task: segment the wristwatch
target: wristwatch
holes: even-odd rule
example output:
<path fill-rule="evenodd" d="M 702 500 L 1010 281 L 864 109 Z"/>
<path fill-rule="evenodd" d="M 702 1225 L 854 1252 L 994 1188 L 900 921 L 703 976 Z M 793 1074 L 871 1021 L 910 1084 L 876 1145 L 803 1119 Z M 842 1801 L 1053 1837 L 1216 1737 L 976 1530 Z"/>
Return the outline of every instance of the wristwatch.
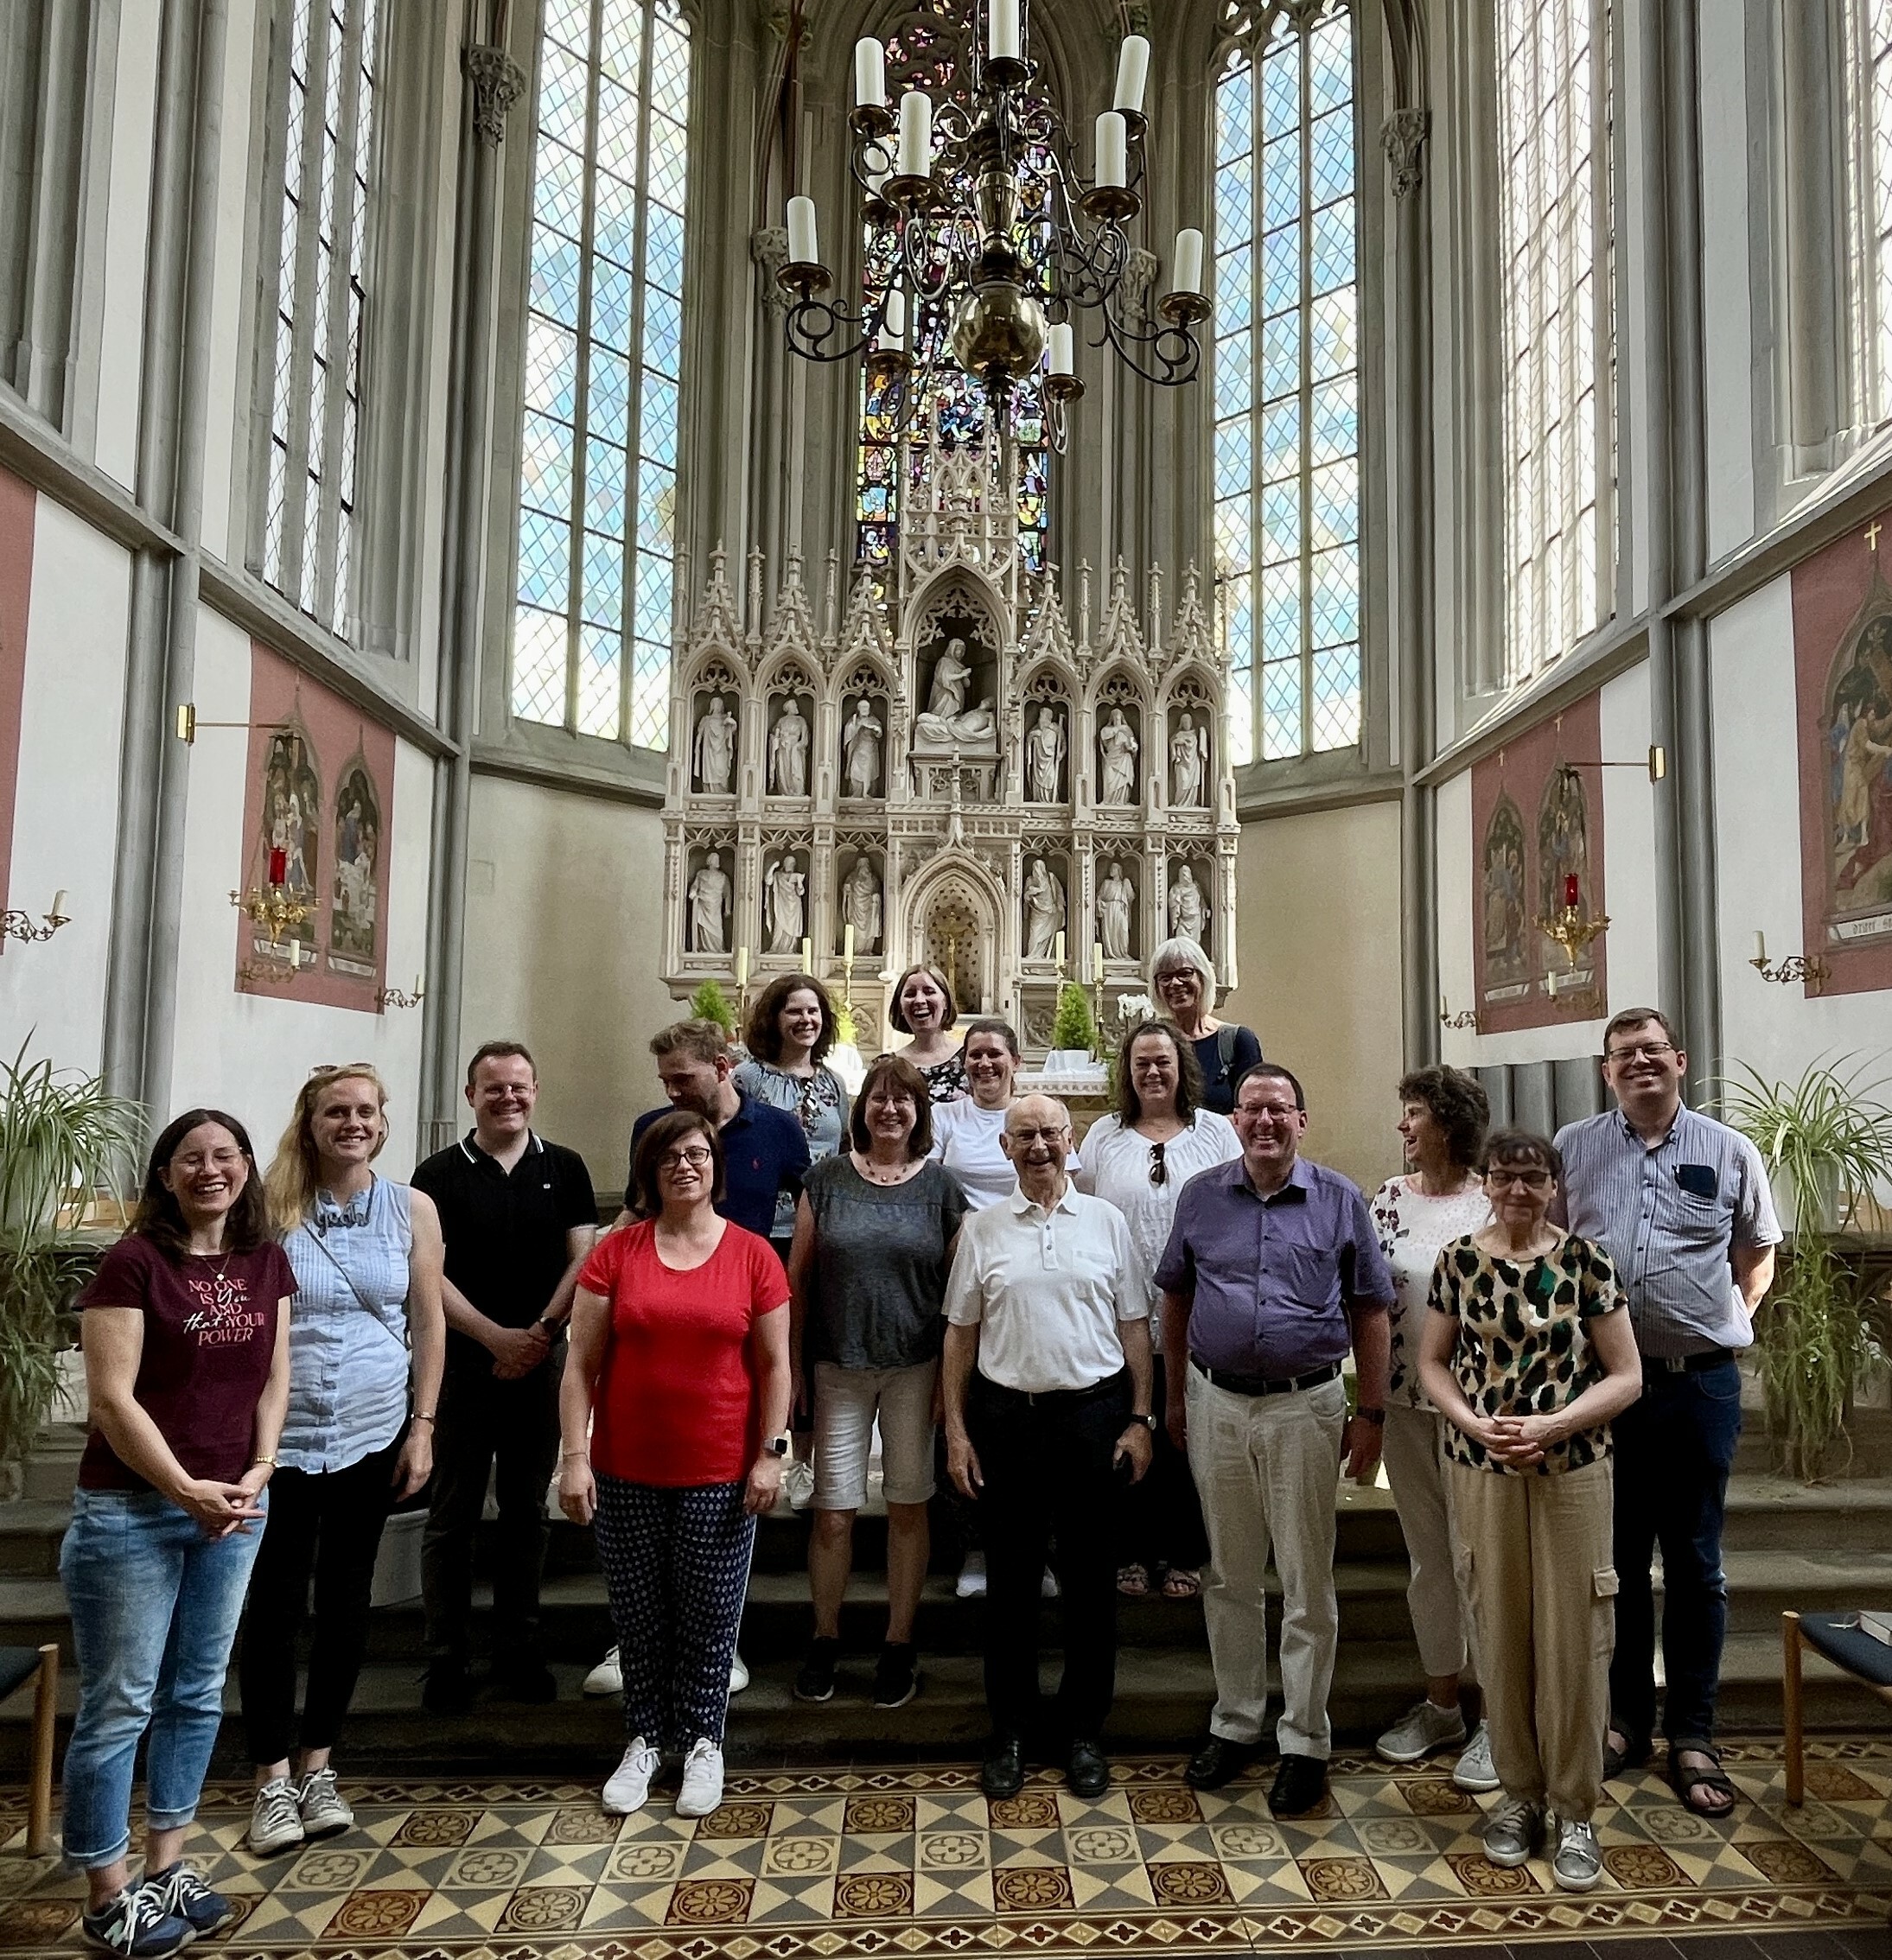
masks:
<path fill-rule="evenodd" d="M 1374 1425 L 1383 1427 L 1387 1417 L 1385 1408 L 1371 1408 L 1360 1407 L 1353 1411 L 1355 1416 Z"/>
<path fill-rule="evenodd" d="M 789 1433 L 785 1432 L 765 1440 L 763 1446 L 764 1452 L 779 1458 L 785 1457 L 790 1453 L 792 1440 Z"/>
<path fill-rule="evenodd" d="M 1130 1418 L 1131 1422 L 1142 1425 L 1153 1434 L 1157 1427 L 1157 1417 L 1152 1413 L 1147 1414 L 1132 1411 Z"/>

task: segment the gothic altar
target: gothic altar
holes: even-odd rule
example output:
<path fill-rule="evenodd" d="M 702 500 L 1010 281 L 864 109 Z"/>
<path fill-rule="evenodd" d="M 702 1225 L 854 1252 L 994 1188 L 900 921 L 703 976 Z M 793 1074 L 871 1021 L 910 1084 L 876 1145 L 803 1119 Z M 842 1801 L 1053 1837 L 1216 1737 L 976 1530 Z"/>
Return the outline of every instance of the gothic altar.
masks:
<path fill-rule="evenodd" d="M 949 973 L 963 1011 L 1005 1014 L 1035 1053 L 1048 1048 L 1060 977 L 1094 985 L 1093 947 L 1102 951 L 1101 996 L 1108 1022 L 1118 995 L 1143 991 L 1148 952 L 1173 932 L 1201 943 L 1225 989 L 1235 983 L 1234 892 L 1238 830 L 1223 721 L 1225 674 L 1190 567 L 1166 619 L 1161 570 L 1134 596 L 1121 563 L 1109 580 L 1093 631 L 1091 574 L 1081 567 L 1069 611 L 1054 569 L 1035 580 L 1021 569 L 1015 516 L 982 493 L 984 457 L 975 449 L 947 460 L 904 525 L 884 596 L 864 568 L 844 601 L 838 563 L 830 558 L 817 612 L 799 557 L 789 557 L 764 609 L 764 563 L 752 553 L 740 606 L 720 549 L 675 655 L 665 831 L 665 978 L 679 1000 L 707 977 L 753 988 L 804 963 L 854 1004 L 863 1053 L 886 1044 L 886 1004 L 895 975 L 922 959 Z"/>

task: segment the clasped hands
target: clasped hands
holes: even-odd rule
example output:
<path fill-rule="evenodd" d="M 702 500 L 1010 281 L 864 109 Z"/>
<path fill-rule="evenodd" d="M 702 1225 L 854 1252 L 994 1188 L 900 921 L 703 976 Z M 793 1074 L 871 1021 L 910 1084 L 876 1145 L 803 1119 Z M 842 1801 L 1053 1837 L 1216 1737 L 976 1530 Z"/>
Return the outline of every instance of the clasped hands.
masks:
<path fill-rule="evenodd" d="M 1554 1416 L 1535 1415 L 1526 1416 L 1480 1417 L 1466 1426 L 1468 1434 L 1481 1445 L 1494 1461 L 1517 1470 L 1532 1469 L 1544 1461 L 1548 1448 L 1561 1439 L 1562 1427 Z"/>
<path fill-rule="evenodd" d="M 493 1376 L 497 1380 L 523 1379 L 545 1359 L 552 1343 L 552 1333 L 539 1321 L 524 1328 L 497 1327 L 487 1345 L 493 1356 Z"/>

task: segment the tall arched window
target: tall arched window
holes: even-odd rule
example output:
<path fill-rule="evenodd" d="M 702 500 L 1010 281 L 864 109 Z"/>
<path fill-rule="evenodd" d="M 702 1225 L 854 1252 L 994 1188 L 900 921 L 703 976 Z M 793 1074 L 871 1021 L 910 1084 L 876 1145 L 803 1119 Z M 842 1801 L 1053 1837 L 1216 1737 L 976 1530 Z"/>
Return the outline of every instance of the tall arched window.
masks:
<path fill-rule="evenodd" d="M 673 585 L 690 36 L 672 0 L 546 0 L 537 99 L 512 697 L 515 716 L 653 748 L 666 741 Z"/>
<path fill-rule="evenodd" d="M 1348 0 L 1313 0 L 1313 4 L 1252 4 L 1241 10 L 1215 82 L 1214 478 L 1217 622 L 1230 662 L 1229 734 L 1235 760 L 1279 760 L 1357 745 L 1360 730 L 1360 486 L 1354 18 Z"/>
<path fill-rule="evenodd" d="M 1866 430 L 1892 417 L 1892 0 L 1848 0 L 1843 16 L 1847 121 L 1845 182 L 1850 238 L 1848 309 L 1851 332 L 1848 354 L 1853 372 L 1851 419 Z"/>
<path fill-rule="evenodd" d="M 1609 152 L 1609 0 L 1502 0 L 1498 19 L 1500 266 L 1506 490 L 1507 671 L 1515 682 L 1567 651 L 1613 612 L 1612 512 L 1615 468 L 1612 184 Z"/>
<path fill-rule="evenodd" d="M 898 399 L 886 385 L 863 374 L 858 447 L 856 557 L 884 582 L 895 562 L 902 498 L 921 489 L 934 460 L 984 438 L 990 410 L 984 385 L 960 369 L 944 344 L 951 320 L 937 302 L 923 306 L 909 343 L 918 373 L 936 355 L 931 401 L 917 412 L 906 436 L 903 475 Z M 954 93 L 965 29 L 972 12 L 955 0 L 921 0 L 885 39 L 890 100 L 908 86 L 924 87 L 938 102 Z M 1048 448 L 1035 375 L 1016 391 L 1011 412 L 1020 557 L 1029 574 L 1042 573 L 1048 517 Z M 868 296 L 876 298 L 896 268 L 870 254 L 863 271 Z M 1020 213 L 1020 241 L 1028 249 L 1041 232 L 1033 212 Z"/>

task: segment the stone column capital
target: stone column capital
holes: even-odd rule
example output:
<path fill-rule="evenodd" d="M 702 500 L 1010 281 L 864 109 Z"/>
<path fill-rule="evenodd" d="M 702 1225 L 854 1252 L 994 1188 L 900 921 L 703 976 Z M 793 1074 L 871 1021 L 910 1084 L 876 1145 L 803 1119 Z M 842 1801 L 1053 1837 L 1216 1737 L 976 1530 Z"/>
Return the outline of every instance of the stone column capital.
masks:
<path fill-rule="evenodd" d="M 462 50 L 462 71 L 474 90 L 474 126 L 477 139 L 490 147 L 498 147 L 503 141 L 509 111 L 526 92 L 526 76 L 500 47 L 476 44 Z"/>
<path fill-rule="evenodd" d="M 1392 112 L 1381 127 L 1381 144 L 1392 168 L 1392 188 L 1395 198 L 1403 198 L 1419 188 L 1424 181 L 1424 150 L 1430 128 L 1430 111 L 1423 108 L 1404 108 Z"/>

